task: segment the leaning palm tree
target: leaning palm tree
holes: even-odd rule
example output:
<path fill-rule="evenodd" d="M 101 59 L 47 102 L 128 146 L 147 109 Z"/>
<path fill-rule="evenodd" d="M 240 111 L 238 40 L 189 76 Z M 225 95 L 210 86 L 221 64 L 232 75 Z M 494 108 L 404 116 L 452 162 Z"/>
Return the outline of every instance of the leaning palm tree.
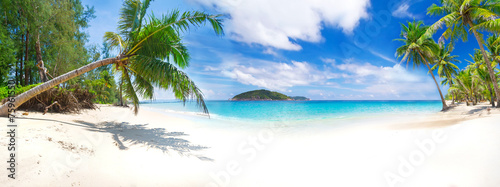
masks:
<path fill-rule="evenodd" d="M 460 63 L 457 55 L 450 55 L 453 50 L 453 46 L 451 43 L 446 47 L 442 45 L 441 44 L 439 50 L 435 51 L 435 65 L 430 69 L 433 71 L 437 69 L 438 70 L 437 72 L 439 76 L 446 79 L 446 83 L 450 86 L 454 83 L 452 79 L 454 75 L 456 75 L 459 70 L 459 68 L 453 63 Z M 452 98 L 452 104 L 453 106 L 455 100 L 453 94 L 451 94 Z"/>
<path fill-rule="evenodd" d="M 432 25 L 431 25 L 426 33 L 427 36 L 431 36 L 445 24 L 447 27 L 440 39 L 450 39 L 453 41 L 460 38 L 464 41 L 466 41 L 468 36 L 468 30 L 472 31 L 478 43 L 483 56 L 487 56 L 484 46 L 483 35 L 476 30 L 482 29 L 499 32 L 500 28 L 500 20 L 496 19 L 500 16 L 500 1 L 484 0 L 441 0 L 441 6 L 434 4 L 428 8 L 428 14 L 433 15 L 445 15 Z M 497 78 L 494 71 L 491 67 L 491 63 L 489 58 L 485 58 L 485 62 L 487 66 L 489 75 L 493 82 L 497 82 Z M 497 97 L 497 102 L 500 102 L 500 89 L 498 84 L 494 84 L 494 91 Z"/>
<path fill-rule="evenodd" d="M 399 39 L 395 39 L 396 41 L 400 41 L 405 44 L 396 50 L 396 54 L 400 57 L 403 56 L 401 62 L 412 63 L 414 68 L 418 66 L 423 65 L 427 66 L 432 77 L 436 85 L 440 95 L 442 103 L 442 111 L 446 110 L 448 107 L 442 93 L 439 85 L 429 64 L 429 61 L 432 61 L 434 52 L 440 49 L 439 47 L 432 38 L 427 37 L 423 34 L 427 31 L 427 26 L 423 25 L 423 21 L 414 22 L 408 22 L 408 26 L 402 24 L 402 31 L 400 35 L 402 37 Z"/>
<path fill-rule="evenodd" d="M 208 21 L 218 36 L 223 34 L 221 15 L 211 15 L 196 11 L 185 12 L 181 14 L 179 11 L 175 10 L 159 18 L 153 15 L 146 17 L 146 12 L 150 4 L 150 0 L 125 0 L 121 9 L 118 29 L 120 33 L 106 33 L 104 39 L 111 47 L 119 49 L 119 54 L 115 57 L 96 61 L 55 78 L 15 97 L 14 108 L 19 106 L 31 98 L 55 86 L 96 68 L 111 64 L 120 72 L 123 82 L 123 90 L 133 102 L 135 115 L 138 111 L 139 100 L 137 93 L 145 98 L 153 97 L 154 86 L 165 89 L 171 89 L 176 97 L 184 102 L 190 99 L 195 99 L 204 112 L 208 113 L 201 91 L 189 77 L 177 67 L 186 68 L 189 64 L 189 54 L 186 47 L 182 42 L 180 34 L 188 30 L 192 26 L 200 26 Z M 6 103 L 0 107 L 0 115 L 7 116 L 9 107 Z"/>

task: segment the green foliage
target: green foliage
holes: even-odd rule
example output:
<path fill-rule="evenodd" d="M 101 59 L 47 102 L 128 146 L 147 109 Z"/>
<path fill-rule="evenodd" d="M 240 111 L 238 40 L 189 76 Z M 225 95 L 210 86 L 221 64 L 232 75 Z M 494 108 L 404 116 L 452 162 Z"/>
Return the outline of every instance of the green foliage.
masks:
<path fill-rule="evenodd" d="M 445 99 L 448 100 L 452 100 L 452 97 L 451 92 L 447 92 L 449 93 L 445 94 Z"/>
<path fill-rule="evenodd" d="M 10 72 L 11 67 L 15 64 L 15 59 L 14 42 L 11 37 L 10 37 L 6 27 L 5 28 L 4 24 L 0 24 L 0 52 L 1 50 L 0 59 L 0 85 L 5 85 L 8 80 L 8 76 Z"/>
<path fill-rule="evenodd" d="M 111 104 L 116 103 L 118 99 L 116 96 L 116 84 L 112 75 L 107 71 L 101 71 L 99 72 L 94 72 L 97 74 L 89 75 L 85 76 L 88 77 L 94 76 L 93 77 L 89 79 L 85 79 L 81 84 L 83 89 L 87 90 L 91 93 L 95 95 L 94 99 L 92 100 L 96 103 L 103 104 Z"/>
<path fill-rule="evenodd" d="M 55 77 L 88 63 L 87 50 L 85 46 L 88 36 L 82 29 L 88 27 L 88 22 L 95 17 L 93 7 L 83 7 L 81 0 L 60 0 L 56 1 L 42 0 L 18 0 L 14 1 L 6 0 L 0 0 L 0 18 L 1 22 L 0 29 L 0 85 L 4 85 L 6 76 L 15 77 L 16 83 L 24 85 L 32 84 L 40 82 L 39 70 L 36 66 L 37 57 L 35 52 L 36 48 L 36 42 L 39 41 L 40 45 L 41 58 L 51 77 Z"/>
<path fill-rule="evenodd" d="M 75 81 L 81 88 L 88 90 L 92 94 L 96 96 L 92 99 L 94 103 L 103 104 L 112 104 L 117 102 L 118 98 L 116 95 L 117 89 L 117 85 L 115 81 L 114 76 L 111 70 L 111 64 L 106 66 L 102 66 L 94 70 L 88 72 L 82 76 L 78 77 Z M 101 51 L 98 45 L 93 45 L 88 48 L 89 61 L 93 62 L 101 59 L 104 57 L 100 54 L 109 55 L 109 49 L 104 45 Z"/>
<path fill-rule="evenodd" d="M 232 98 L 232 100 L 291 100 L 291 98 L 285 95 L 278 92 L 274 92 L 267 90 L 261 89 L 263 90 L 257 90 L 245 92 L 237 95 Z"/>
<path fill-rule="evenodd" d="M 433 39 L 428 37 L 424 35 L 428 27 L 424 25 L 422 21 L 415 21 L 411 22 L 408 22 L 407 25 L 401 24 L 402 30 L 400 36 L 401 38 L 394 40 L 399 41 L 405 43 L 401 47 L 397 48 L 396 53 L 398 57 L 402 57 L 401 62 L 412 63 L 414 68 L 424 64 L 433 60 L 431 60 L 434 56 L 434 52 L 439 50 L 439 46 L 435 43 Z"/>
<path fill-rule="evenodd" d="M 14 91 L 16 95 L 18 95 L 25 92 L 30 89 L 35 87 L 41 84 L 40 82 L 39 84 L 35 84 L 26 86 L 17 85 Z M 8 86 L 4 86 L 0 87 L 0 100 L 1 100 L 8 97 L 8 91 L 12 91 L 9 89 L 8 90 Z"/>

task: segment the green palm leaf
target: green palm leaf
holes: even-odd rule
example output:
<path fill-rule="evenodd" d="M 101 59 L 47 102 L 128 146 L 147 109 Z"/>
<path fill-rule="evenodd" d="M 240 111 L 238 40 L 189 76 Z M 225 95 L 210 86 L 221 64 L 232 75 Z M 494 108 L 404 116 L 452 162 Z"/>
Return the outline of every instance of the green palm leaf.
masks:
<path fill-rule="evenodd" d="M 208 110 L 204 102 L 203 95 L 200 90 L 192 80 L 183 72 L 178 69 L 173 65 L 167 62 L 145 56 L 139 55 L 132 60 L 136 62 L 129 66 L 136 72 L 141 75 L 144 79 L 149 81 L 155 86 L 165 89 L 170 89 L 173 91 L 176 98 L 184 102 L 190 99 L 196 99 L 197 105 L 201 107 L 204 112 L 208 113 Z"/>

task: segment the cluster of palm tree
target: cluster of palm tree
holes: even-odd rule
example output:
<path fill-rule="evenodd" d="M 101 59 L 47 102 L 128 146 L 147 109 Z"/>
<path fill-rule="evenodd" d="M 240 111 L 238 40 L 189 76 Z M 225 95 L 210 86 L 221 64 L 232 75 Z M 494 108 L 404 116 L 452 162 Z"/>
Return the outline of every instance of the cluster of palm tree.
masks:
<path fill-rule="evenodd" d="M 487 100 L 493 105 L 499 107 L 500 98 L 499 77 L 497 66 L 500 59 L 500 41 L 498 33 L 500 30 L 500 1 L 482 0 L 441 0 L 439 5 L 434 4 L 429 7 L 427 14 L 433 16 L 442 16 L 438 21 L 429 26 L 425 26 L 422 21 L 418 21 L 408 22 L 407 25 L 402 24 L 402 31 L 400 37 L 397 41 L 404 42 L 404 45 L 398 48 L 396 52 L 398 58 L 402 57 L 402 62 L 412 63 L 414 67 L 424 65 L 428 68 L 437 87 L 442 101 L 443 110 L 448 109 L 445 99 L 441 91 L 440 87 L 434 75 L 436 68 L 438 74 L 442 79 L 441 84 L 449 85 L 448 93 L 452 98 L 452 105 L 456 101 L 465 101 L 469 106 L 469 103 L 475 104 L 480 101 Z M 459 63 L 456 55 L 451 55 L 453 48 L 454 42 L 458 40 L 467 41 L 468 37 L 472 32 L 480 48 L 475 50 L 469 65 L 465 69 L 460 70 L 455 63 Z M 437 44 L 432 36 L 445 25 L 446 30 L 440 36 Z M 483 33 L 489 33 L 490 35 L 485 42 L 483 38 Z M 445 45 L 445 40 L 450 40 L 449 44 Z"/>
<path fill-rule="evenodd" d="M 488 100 L 493 107 L 495 106 L 495 101 L 496 95 L 494 89 L 493 82 L 488 72 L 488 68 L 486 67 L 484 58 L 480 50 L 476 49 L 474 54 L 471 56 L 473 61 L 469 61 L 469 65 L 465 69 L 458 72 L 454 72 L 452 77 L 449 79 L 445 79 L 443 83 L 449 80 L 454 82 L 450 84 L 449 92 L 451 96 L 453 101 L 457 100 L 464 101 L 468 106 L 471 102 L 474 105 L 478 103 L 478 101 Z M 492 59 L 490 53 L 488 53 L 492 62 L 493 69 L 495 70 L 495 77 L 499 77 L 500 74 L 496 68 L 497 64 L 496 60 Z M 490 37 L 496 37 L 494 34 L 493 36 Z"/>

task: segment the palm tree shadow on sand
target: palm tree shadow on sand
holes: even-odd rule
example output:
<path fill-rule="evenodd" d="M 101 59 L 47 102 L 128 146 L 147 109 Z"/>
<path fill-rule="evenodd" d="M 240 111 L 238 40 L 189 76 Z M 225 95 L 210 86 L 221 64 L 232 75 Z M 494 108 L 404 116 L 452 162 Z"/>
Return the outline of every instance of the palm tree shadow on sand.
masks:
<path fill-rule="evenodd" d="M 75 120 L 74 122 L 81 124 L 90 131 L 99 132 L 106 132 L 112 134 L 112 137 L 116 143 L 117 147 L 121 150 L 125 150 L 129 148 L 125 144 L 130 146 L 137 145 L 143 145 L 149 148 L 158 149 L 166 153 L 170 153 L 170 151 L 174 151 L 183 156 L 191 157 L 192 156 L 204 161 L 213 161 L 213 159 L 197 154 L 193 153 L 193 151 L 199 151 L 209 148 L 201 145 L 195 145 L 180 137 L 189 135 L 182 132 L 168 132 L 163 128 L 146 128 L 147 124 L 139 124 L 131 125 L 127 122 L 117 123 L 119 122 L 105 122 L 96 124 L 83 121 Z"/>

